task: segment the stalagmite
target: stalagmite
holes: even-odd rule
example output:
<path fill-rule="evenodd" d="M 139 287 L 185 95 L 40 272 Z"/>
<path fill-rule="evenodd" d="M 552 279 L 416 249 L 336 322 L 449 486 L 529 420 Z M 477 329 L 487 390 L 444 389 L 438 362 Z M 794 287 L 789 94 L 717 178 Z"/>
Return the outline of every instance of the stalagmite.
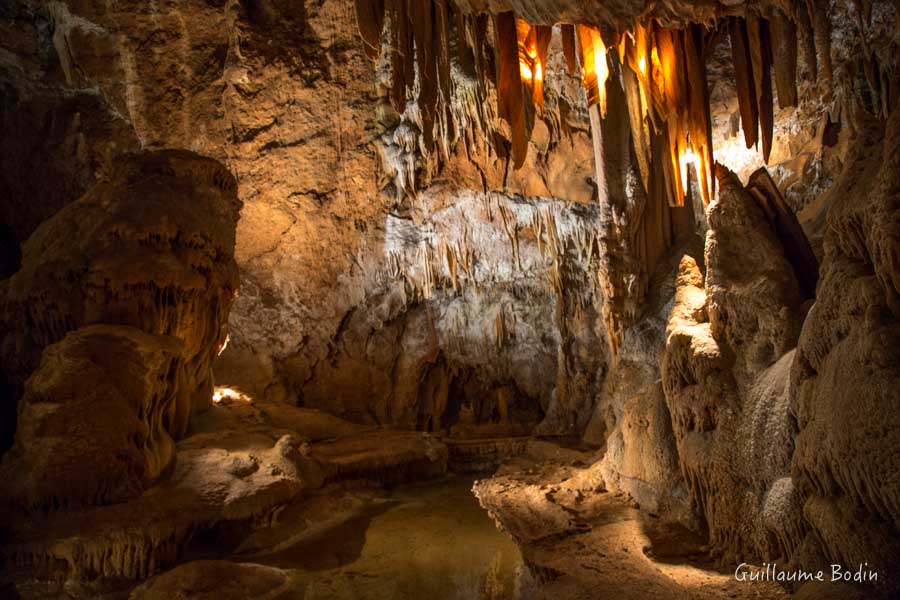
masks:
<path fill-rule="evenodd" d="M 748 13 L 746 19 L 749 44 L 759 118 L 760 134 L 764 162 L 768 163 L 772 144 L 774 124 L 774 110 L 771 74 L 772 60 L 771 42 L 768 21 L 753 13 Z"/>
<path fill-rule="evenodd" d="M 779 107 L 784 108 L 798 105 L 798 94 L 796 82 L 797 76 L 797 29 L 793 22 L 780 10 L 775 9 L 770 19 L 771 39 L 776 86 Z"/>
<path fill-rule="evenodd" d="M 747 27 L 745 19 L 738 17 L 729 17 L 728 24 L 730 37 L 732 58 L 735 75 L 735 84 L 741 117 L 741 122 L 747 149 L 752 147 L 758 142 L 758 113 L 755 86 L 747 32 Z"/>

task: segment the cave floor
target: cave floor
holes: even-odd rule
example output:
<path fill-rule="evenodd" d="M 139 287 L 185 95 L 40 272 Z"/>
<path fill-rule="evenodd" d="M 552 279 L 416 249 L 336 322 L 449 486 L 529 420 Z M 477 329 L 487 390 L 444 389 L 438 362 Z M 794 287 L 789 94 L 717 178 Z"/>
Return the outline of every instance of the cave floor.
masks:
<path fill-rule="evenodd" d="M 775 584 L 737 582 L 709 559 L 700 538 L 680 526 L 660 524 L 628 504 L 623 497 L 603 492 L 592 506 L 589 522 L 580 521 L 576 530 L 525 543 L 521 549 L 507 534 L 500 531 L 472 492 L 474 477 L 449 475 L 435 481 L 400 486 L 388 492 L 369 489 L 335 491 L 284 511 L 276 526 L 255 532 L 235 549 L 227 562 L 256 570 L 251 579 L 273 568 L 286 577 L 266 594 L 266 598 L 345 599 L 377 600 L 394 599 L 524 600 L 598 598 L 776 598 L 789 596 Z M 211 579 L 219 576 L 217 561 L 191 561 L 151 582 L 144 597 L 220 597 L 215 594 L 191 596 L 191 590 L 224 591 Z M 308 524 L 313 521 L 324 524 L 311 530 Z M 525 563 L 526 559 L 537 575 L 533 578 Z M 546 491 L 553 497 L 555 490 L 551 484 Z"/>
<path fill-rule="evenodd" d="M 52 514 L 18 526 L 9 550 L 14 557 L 46 556 L 45 564 L 69 567 L 69 577 L 52 579 L 24 565 L 12 574 L 21 598 L 184 599 L 448 599 L 520 600 L 596 598 L 778 598 L 787 594 L 774 584 L 735 582 L 732 569 L 721 570 L 709 558 L 702 539 L 681 526 L 667 524 L 629 503 L 626 497 L 608 493 L 596 468 L 598 454 L 536 439 L 483 440 L 450 447 L 450 463 L 471 467 L 488 463 L 472 457 L 497 457 L 503 462 L 492 476 L 447 472 L 448 449 L 433 436 L 416 432 L 363 428 L 317 412 L 283 405 L 237 401 L 219 403 L 193 422 L 194 434 L 179 443 L 177 468 L 171 478 L 127 503 L 84 509 L 76 514 Z M 148 541 L 183 533 L 182 550 L 174 566 L 134 587 L 143 576 L 136 568 L 156 560 Z M 89 571 L 131 573 L 125 578 L 89 578 Z"/>

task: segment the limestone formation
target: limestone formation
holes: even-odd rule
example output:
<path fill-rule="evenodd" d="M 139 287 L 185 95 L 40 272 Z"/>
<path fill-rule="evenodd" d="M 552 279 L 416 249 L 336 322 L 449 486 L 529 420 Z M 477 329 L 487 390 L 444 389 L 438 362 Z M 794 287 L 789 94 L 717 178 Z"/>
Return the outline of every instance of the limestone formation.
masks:
<path fill-rule="evenodd" d="M 813 533 L 808 536 L 804 548 L 811 562 L 867 563 L 887 572 L 893 569 L 890 562 L 897 551 L 897 496 L 900 491 L 896 455 L 898 362 L 897 357 L 898 272 L 897 249 L 898 230 L 897 159 L 895 151 L 900 133 L 900 114 L 895 110 L 884 129 L 880 124 L 866 129 L 849 155 L 847 167 L 835 184 L 817 298 L 803 327 L 791 374 L 791 408 L 798 426 L 791 472 L 803 502 L 803 515 Z"/>
<path fill-rule="evenodd" d="M 106 178 L 37 229 L 23 248 L 22 268 L 3 286 L 3 353 L 6 372 L 15 393 L 23 390 L 26 379 L 38 365 L 44 349 L 61 340 L 69 332 L 90 324 L 130 325 L 149 334 L 173 336 L 182 343 L 181 358 L 170 373 L 158 373 L 169 382 L 163 427 L 176 440 L 185 433 L 190 412 L 208 407 L 212 393 L 211 364 L 225 339 L 228 315 L 238 286 L 237 268 L 233 256 L 235 226 L 240 206 L 234 179 L 219 163 L 185 151 L 123 155 Z"/>
<path fill-rule="evenodd" d="M 45 350 L 39 367 L 29 379 L 19 409 L 16 443 L 4 459 L 0 472 L 9 483 L 4 495 L 17 506 L 33 511 L 114 503 L 135 497 L 164 473 L 174 458 L 175 445 L 171 425 L 178 420 L 178 389 L 175 380 L 182 366 L 183 354 L 181 341 L 173 337 L 147 334 L 128 326 L 90 325 L 74 331 Z"/>
<path fill-rule="evenodd" d="M 265 0 L 153 1 L 6 0 L 0 7 L 0 456 L 0 596 L 53 597 L 555 598 L 895 597 L 900 589 L 900 485 L 897 455 L 898 173 L 900 70 L 898 3 L 888 0 Z M 879 580 L 830 582 L 742 581 L 731 573 L 742 562 L 749 572 L 868 565 Z"/>
<path fill-rule="evenodd" d="M 678 447 L 679 462 L 692 500 L 709 528 L 711 542 L 730 560 L 740 556 L 754 556 L 767 560 L 792 557 L 805 531 L 801 515 L 789 508 L 798 502 L 795 489 L 788 480 L 792 448 L 793 425 L 789 409 L 789 373 L 799 329 L 800 294 L 796 278 L 773 229 L 762 210 L 731 173 L 720 167 L 720 198 L 709 209 L 710 228 L 706 241 L 704 278 L 693 259 L 685 256 L 679 268 L 674 305 L 668 319 L 666 349 L 661 363 L 662 383 Z M 768 510 L 768 504 L 778 502 L 780 509 Z"/>

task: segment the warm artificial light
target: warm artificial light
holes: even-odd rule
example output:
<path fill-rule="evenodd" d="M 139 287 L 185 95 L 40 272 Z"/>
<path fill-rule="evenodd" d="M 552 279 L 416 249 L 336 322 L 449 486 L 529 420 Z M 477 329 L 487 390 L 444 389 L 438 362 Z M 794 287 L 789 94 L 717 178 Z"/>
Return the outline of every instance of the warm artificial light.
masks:
<path fill-rule="evenodd" d="M 646 58 L 642 56 L 639 60 L 638 64 L 640 72 L 642 75 L 646 75 Z"/>
<path fill-rule="evenodd" d="M 530 67 L 524 60 L 520 59 L 520 74 L 523 81 L 529 82 L 533 80 L 533 75 L 532 71 Z"/>
<path fill-rule="evenodd" d="M 212 401 L 214 404 L 218 404 L 224 401 L 241 401 L 251 403 L 251 399 L 238 390 L 227 387 L 216 387 L 212 397 Z"/>
<path fill-rule="evenodd" d="M 699 168 L 699 161 L 697 155 L 693 152 L 692 148 L 688 147 L 681 157 L 680 160 L 681 173 L 683 188 L 686 192 L 688 189 L 688 165 L 693 165 L 696 172 Z"/>

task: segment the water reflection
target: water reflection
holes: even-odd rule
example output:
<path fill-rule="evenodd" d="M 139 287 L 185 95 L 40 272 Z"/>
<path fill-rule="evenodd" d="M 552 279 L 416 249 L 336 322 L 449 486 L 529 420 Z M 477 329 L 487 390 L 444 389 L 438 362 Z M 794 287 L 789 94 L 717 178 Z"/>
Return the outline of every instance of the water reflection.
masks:
<path fill-rule="evenodd" d="M 498 531 L 471 492 L 472 479 L 450 477 L 441 481 L 398 488 L 384 500 L 373 502 L 364 513 L 303 543 L 257 561 L 282 568 L 297 569 L 305 588 L 302 597 L 306 600 L 333 598 L 440 600 L 444 599 L 527 600 L 531 597 L 531 582 L 518 548 L 509 537 Z"/>

